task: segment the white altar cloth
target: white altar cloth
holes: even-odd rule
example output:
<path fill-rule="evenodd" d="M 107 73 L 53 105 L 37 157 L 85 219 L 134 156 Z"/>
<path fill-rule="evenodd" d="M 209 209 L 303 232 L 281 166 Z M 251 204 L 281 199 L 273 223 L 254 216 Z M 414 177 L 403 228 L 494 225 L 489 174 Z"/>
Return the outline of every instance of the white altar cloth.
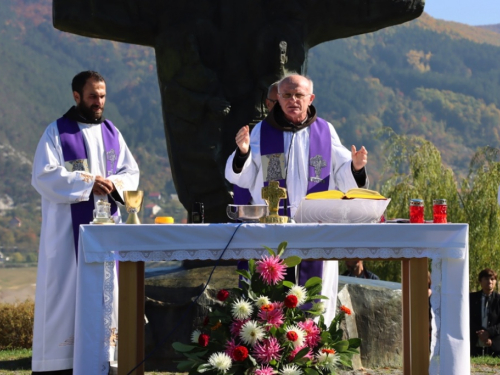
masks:
<path fill-rule="evenodd" d="M 103 226 L 85 225 L 80 227 L 75 340 L 74 375 L 102 374 L 106 372 L 110 336 L 105 334 L 104 328 L 109 318 L 109 302 L 112 297 L 112 265 L 114 261 L 158 261 L 163 260 L 218 259 L 232 236 L 236 232 L 222 259 L 244 259 L 259 258 L 267 253 L 263 245 L 275 248 L 282 241 L 288 242 L 285 256 L 296 255 L 305 259 L 388 258 L 419 258 L 426 257 L 432 259 L 432 293 L 431 302 L 435 316 L 432 343 L 432 353 L 429 374 L 470 375 L 469 338 L 468 242 L 468 224 L 379 224 L 300 224 L 280 225 L 248 224 L 126 225 Z"/>

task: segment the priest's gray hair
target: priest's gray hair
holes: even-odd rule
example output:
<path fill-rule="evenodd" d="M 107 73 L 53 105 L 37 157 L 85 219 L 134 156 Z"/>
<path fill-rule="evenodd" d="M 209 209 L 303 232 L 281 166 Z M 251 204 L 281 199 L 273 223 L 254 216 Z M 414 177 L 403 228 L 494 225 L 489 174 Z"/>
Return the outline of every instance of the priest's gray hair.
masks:
<path fill-rule="evenodd" d="M 278 91 L 278 86 L 280 81 L 277 81 L 273 83 L 269 86 L 267 94 L 267 98 L 269 99 L 274 88 Z"/>
<path fill-rule="evenodd" d="M 288 71 L 290 72 L 286 72 L 286 74 L 277 82 L 278 84 L 278 88 L 284 80 L 291 76 L 299 75 L 307 79 L 309 82 L 310 89 L 310 93 L 313 94 L 313 81 L 308 77 L 293 71 Z"/>

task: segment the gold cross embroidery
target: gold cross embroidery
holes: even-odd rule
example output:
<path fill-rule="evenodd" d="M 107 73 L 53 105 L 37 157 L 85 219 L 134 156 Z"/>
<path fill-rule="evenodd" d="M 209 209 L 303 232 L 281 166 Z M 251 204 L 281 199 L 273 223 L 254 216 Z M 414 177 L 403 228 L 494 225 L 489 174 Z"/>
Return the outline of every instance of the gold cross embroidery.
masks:
<path fill-rule="evenodd" d="M 119 179 L 115 179 L 117 180 L 113 181 L 114 185 L 117 190 L 123 190 L 124 186 L 124 184 L 123 180 Z"/>
<path fill-rule="evenodd" d="M 92 175 L 85 173 L 80 173 L 80 176 L 82 180 L 86 183 L 89 183 L 93 181 L 94 179 Z"/>

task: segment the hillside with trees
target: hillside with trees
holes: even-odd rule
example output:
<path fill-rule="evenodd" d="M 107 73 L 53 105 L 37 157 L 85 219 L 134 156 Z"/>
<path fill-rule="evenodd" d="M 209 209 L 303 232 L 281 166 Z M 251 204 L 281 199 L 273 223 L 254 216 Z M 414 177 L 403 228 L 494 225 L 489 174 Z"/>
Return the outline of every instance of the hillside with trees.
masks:
<path fill-rule="evenodd" d="M 387 127 L 402 136 L 418 136 L 432 143 L 439 150 L 444 166 L 452 171 L 457 181 L 467 177 L 471 158 L 478 149 L 487 146 L 500 149 L 500 34 L 495 31 L 495 27 L 483 28 L 436 20 L 425 14 L 417 20 L 370 34 L 325 43 L 310 50 L 307 73 L 315 82 L 316 106 L 320 115 L 334 124 L 344 144 L 365 145 L 369 152 L 369 172 L 372 188 L 379 189 L 398 171 L 383 169 L 387 152 L 383 138 L 378 137 L 381 129 Z M 71 79 L 78 71 L 90 69 L 98 70 L 106 77 L 108 94 L 105 113 L 121 130 L 141 166 L 141 189 L 145 190 L 147 198 L 145 204 L 161 206 L 160 214 L 174 216 L 177 222 L 185 218 L 185 211 L 176 199 L 164 137 L 154 49 L 76 36 L 55 30 L 52 25 L 51 0 L 5 0 L 0 10 L 0 66 L 3 73 L 0 77 L 0 193 L 0 213 L 0 251 L 16 247 L 27 254 L 36 252 L 40 221 L 39 196 L 30 185 L 31 162 L 38 139 L 47 125 L 61 115 L 73 104 L 70 86 Z M 17 228 L 14 219 L 21 221 L 23 226 Z M 144 221 L 151 220 L 145 212 Z"/>

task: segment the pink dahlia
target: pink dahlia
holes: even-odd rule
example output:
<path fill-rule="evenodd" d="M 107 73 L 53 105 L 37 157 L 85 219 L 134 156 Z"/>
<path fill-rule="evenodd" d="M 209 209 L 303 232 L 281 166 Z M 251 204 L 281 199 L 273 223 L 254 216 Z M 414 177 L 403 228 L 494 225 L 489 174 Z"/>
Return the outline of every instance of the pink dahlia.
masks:
<path fill-rule="evenodd" d="M 273 309 L 269 311 L 270 310 L 266 310 L 262 309 L 258 314 L 258 317 L 261 321 L 271 325 L 277 328 L 281 327 L 282 324 L 283 326 L 284 321 L 284 317 L 282 309 L 276 308 L 273 307 Z M 274 306 L 272 305 L 267 305 L 270 306 Z"/>
<path fill-rule="evenodd" d="M 283 260 L 276 256 L 269 256 L 271 257 L 264 256 L 261 260 L 256 262 L 256 271 L 261 274 L 261 278 L 268 284 L 274 285 L 283 280 L 286 272 L 286 266 Z"/>
<path fill-rule="evenodd" d="M 233 340 L 235 339 L 232 339 L 228 341 L 227 340 L 225 353 L 232 358 L 233 358 L 233 353 L 236 347 L 240 345 Z"/>
<path fill-rule="evenodd" d="M 290 354 L 288 358 L 289 362 L 292 362 L 295 358 L 296 354 L 307 346 L 308 345 L 304 346 L 303 346 L 295 348 Z M 306 355 L 305 354 L 303 358 L 307 358 L 311 360 L 313 360 L 314 359 L 312 350 L 310 348 L 308 352 Z"/>
<path fill-rule="evenodd" d="M 305 344 L 309 347 L 313 347 L 313 348 L 317 346 L 321 340 L 320 334 L 320 330 L 312 319 L 307 319 L 306 321 L 297 323 L 298 326 L 303 329 L 306 333 Z"/>
<path fill-rule="evenodd" d="M 235 336 L 239 336 L 241 329 L 244 324 L 250 320 L 251 319 L 245 319 L 243 320 L 236 320 L 231 324 L 230 329 L 231 334 Z"/>
<path fill-rule="evenodd" d="M 254 375 L 273 375 L 273 368 L 267 365 L 263 365 L 255 370 Z"/>
<path fill-rule="evenodd" d="M 258 362 L 266 364 L 273 360 L 279 360 L 281 356 L 280 352 L 282 349 L 278 341 L 275 337 L 270 337 L 272 338 L 262 340 L 262 342 L 257 342 L 253 348 L 253 353 L 255 358 Z"/>

